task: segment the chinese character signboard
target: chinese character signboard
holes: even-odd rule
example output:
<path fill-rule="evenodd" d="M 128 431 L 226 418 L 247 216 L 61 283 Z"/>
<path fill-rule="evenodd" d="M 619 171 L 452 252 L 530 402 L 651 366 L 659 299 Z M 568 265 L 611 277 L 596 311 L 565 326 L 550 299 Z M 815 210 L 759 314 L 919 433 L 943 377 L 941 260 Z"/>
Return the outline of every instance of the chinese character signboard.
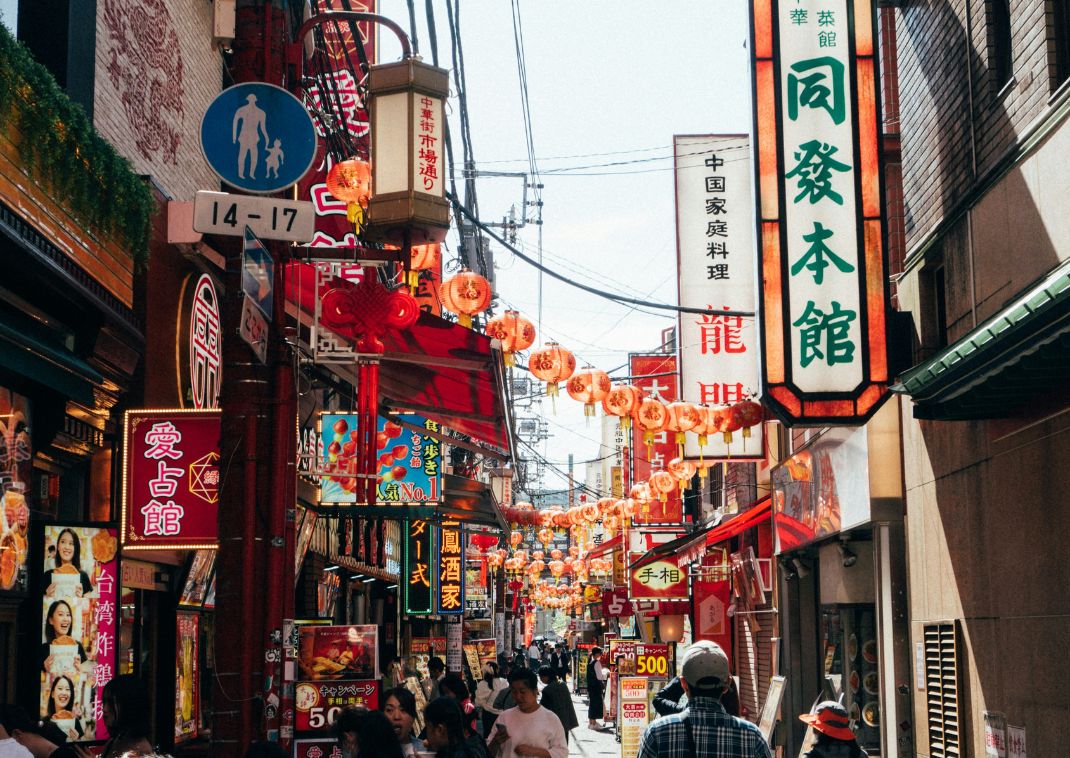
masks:
<path fill-rule="evenodd" d="M 631 383 L 640 389 L 647 396 L 669 403 L 677 400 L 677 361 L 676 354 L 629 355 Z M 654 435 L 653 445 L 649 447 L 645 443 L 643 430 L 634 422 L 631 426 L 631 442 L 632 482 L 645 482 L 652 473 L 665 469 L 669 461 L 677 456 L 677 447 L 672 433 L 663 431 Z M 633 523 L 639 525 L 657 523 L 681 524 L 682 520 L 682 503 L 678 490 L 674 490 L 665 501 L 655 500 L 651 503 L 644 503 L 635 513 Z"/>
<path fill-rule="evenodd" d="M 130 410 L 125 415 L 122 508 L 122 541 L 126 549 L 188 549 L 216 547 L 219 473 L 220 416 L 218 410 Z"/>
<path fill-rule="evenodd" d="M 295 728 L 300 733 L 328 733 L 344 708 L 351 707 L 379 710 L 379 682 L 375 680 L 359 680 L 357 681 L 317 682 L 299 682 L 295 688 Z"/>
<path fill-rule="evenodd" d="M 464 601 L 465 579 L 463 567 L 462 530 L 458 522 L 444 522 L 437 532 L 438 560 L 436 564 L 439 577 L 436 599 L 436 611 L 441 614 L 455 615 L 464 613 Z"/>
<path fill-rule="evenodd" d="M 41 652 L 37 664 L 40 675 L 40 716 L 55 725 L 72 741 L 89 741 L 107 739 L 101 696 L 103 688 L 117 673 L 119 566 L 117 558 L 118 539 L 115 529 L 83 526 L 45 525 L 44 530 Z"/>
<path fill-rule="evenodd" d="M 880 175 L 879 110 L 872 4 L 835 0 L 818 4 L 810 0 L 752 0 L 752 29 L 760 241 L 763 401 L 787 423 L 834 424 L 861 423 L 873 413 L 887 395 L 886 314 L 886 283 Z"/>
<path fill-rule="evenodd" d="M 371 22 L 360 22 L 353 25 L 342 23 L 322 25 L 324 41 L 316 46 L 316 53 L 305 65 L 309 86 L 304 95 L 319 138 L 314 167 L 297 183 L 298 199 L 312 201 L 316 211 L 316 233 L 309 247 L 353 247 L 356 243 L 354 225 L 347 220 L 347 203 L 335 198 L 326 189 L 326 177 L 330 167 L 326 154 L 326 138 L 333 127 L 326 126 L 317 114 L 329 113 L 342 118 L 348 143 L 357 147 L 354 154 L 367 156 L 369 127 L 366 107 L 358 89 L 360 72 L 357 42 L 352 33 L 356 28 L 368 62 L 376 63 L 376 39 Z M 377 0 L 313 0 L 311 7 L 313 13 L 334 10 L 345 10 L 376 13 Z"/>
<path fill-rule="evenodd" d="M 676 564 L 666 561 L 654 561 L 636 569 L 630 569 L 630 589 L 629 594 L 632 599 L 659 599 L 664 600 L 689 598 L 688 575 L 687 570 L 679 568 Z M 632 553 L 628 565 L 632 565 L 643 556 L 638 553 Z"/>
<path fill-rule="evenodd" d="M 175 712 L 175 742 L 180 743 L 194 738 L 198 735 L 200 681 L 198 661 L 199 655 L 199 614 L 179 611 L 176 615 L 176 645 Z"/>
<path fill-rule="evenodd" d="M 748 137 L 742 136 L 675 136 L 674 140 L 676 197 L 679 305 L 710 310 L 708 314 L 680 313 L 678 331 L 680 386 L 683 401 L 712 406 L 728 406 L 757 396 L 759 387 L 759 358 L 758 337 L 754 318 L 719 314 L 723 311 L 754 313 L 755 305 L 754 219 Z M 760 458 L 763 453 L 763 425 L 756 426 L 750 438 L 735 437 L 735 444 L 725 443 L 722 434 L 707 435 L 707 444 L 700 449 L 697 435 L 686 435 L 685 456 L 689 458 L 723 459 Z"/>
<path fill-rule="evenodd" d="M 377 489 L 379 504 L 423 504 L 437 502 L 441 496 L 441 444 L 437 439 L 402 426 L 398 421 L 402 421 L 413 427 L 431 432 L 439 432 L 438 423 L 412 414 L 402 414 L 393 418 L 379 417 L 376 437 L 379 482 Z M 322 413 L 319 420 L 320 482 L 320 504 L 325 505 L 352 505 L 357 502 L 356 481 L 358 418 L 355 413 Z"/>
<path fill-rule="evenodd" d="M 0 387 L 0 490 L 3 494 L 0 510 L 0 592 L 26 593 L 28 586 L 26 561 L 29 553 L 28 529 L 30 512 L 28 498 L 32 473 L 32 447 L 29 400 Z"/>
<path fill-rule="evenodd" d="M 414 519 L 406 522 L 405 569 L 403 576 L 405 584 L 405 612 L 411 614 L 430 614 L 433 610 L 433 581 L 437 572 L 432 568 L 433 528 L 427 520 Z"/>

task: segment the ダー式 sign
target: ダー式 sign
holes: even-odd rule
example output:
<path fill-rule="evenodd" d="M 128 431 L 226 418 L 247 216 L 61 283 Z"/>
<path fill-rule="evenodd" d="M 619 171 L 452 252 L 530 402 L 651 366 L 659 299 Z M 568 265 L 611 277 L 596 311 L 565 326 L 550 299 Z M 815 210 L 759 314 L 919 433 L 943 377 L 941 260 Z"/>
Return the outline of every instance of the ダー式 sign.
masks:
<path fill-rule="evenodd" d="M 125 415 L 124 440 L 121 540 L 126 550 L 216 548 L 219 474 L 220 416 L 219 410 L 130 410 Z"/>

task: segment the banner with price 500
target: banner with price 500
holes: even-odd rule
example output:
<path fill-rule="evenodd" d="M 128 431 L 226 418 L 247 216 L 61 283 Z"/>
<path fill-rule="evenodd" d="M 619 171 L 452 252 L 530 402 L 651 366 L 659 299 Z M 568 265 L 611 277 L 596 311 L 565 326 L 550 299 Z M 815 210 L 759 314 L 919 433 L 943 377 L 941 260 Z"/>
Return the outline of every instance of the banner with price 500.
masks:
<path fill-rule="evenodd" d="M 618 664 L 618 674 L 622 676 L 633 676 L 655 678 L 671 678 L 675 675 L 668 644 L 655 644 L 613 639 L 609 642 L 610 660 Z"/>
<path fill-rule="evenodd" d="M 356 680 L 354 681 L 322 682 L 299 682 L 296 687 L 295 708 L 296 712 L 295 727 L 298 732 L 321 732 L 329 730 L 343 709 L 350 706 L 363 707 L 373 711 L 379 708 L 379 682 L 375 680 Z"/>

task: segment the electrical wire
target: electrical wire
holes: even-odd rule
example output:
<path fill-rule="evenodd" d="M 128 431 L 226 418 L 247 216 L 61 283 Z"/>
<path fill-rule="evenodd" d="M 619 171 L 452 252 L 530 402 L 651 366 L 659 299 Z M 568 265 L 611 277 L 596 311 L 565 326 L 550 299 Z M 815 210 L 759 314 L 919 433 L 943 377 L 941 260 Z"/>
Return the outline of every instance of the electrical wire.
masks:
<path fill-rule="evenodd" d="M 712 309 L 706 309 L 666 304 L 618 295 L 571 279 L 539 263 L 522 252 L 484 224 L 457 200 L 455 195 L 447 193 L 447 197 L 453 204 L 457 213 L 463 215 L 489 236 L 512 252 L 517 257 L 554 278 L 595 295 L 622 303 L 627 303 L 652 308 L 683 313 L 706 314 L 713 313 Z M 754 318 L 755 313 L 748 311 L 720 310 L 715 313 L 719 316 Z"/>

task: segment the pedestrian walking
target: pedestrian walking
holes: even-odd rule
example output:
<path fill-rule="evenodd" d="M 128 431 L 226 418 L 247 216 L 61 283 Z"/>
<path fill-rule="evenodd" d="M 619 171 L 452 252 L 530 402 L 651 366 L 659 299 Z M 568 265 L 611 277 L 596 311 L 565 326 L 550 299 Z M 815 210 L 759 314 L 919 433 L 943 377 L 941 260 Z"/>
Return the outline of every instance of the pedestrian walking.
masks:
<path fill-rule="evenodd" d="M 530 663 L 530 667 L 533 671 L 537 671 L 540 666 L 540 650 L 537 643 L 533 641 L 529 647 L 527 652 Z"/>
<path fill-rule="evenodd" d="M 519 669 L 510 675 L 510 690 L 517 704 L 515 708 L 504 711 L 496 722 L 493 735 L 488 738 L 487 743 L 491 758 L 568 758 L 568 748 L 562 723 L 553 712 L 538 704 L 538 683 L 534 672 Z"/>
<path fill-rule="evenodd" d="M 413 734 L 413 728 L 417 715 L 415 695 L 402 685 L 385 693 L 383 709 L 384 714 L 390 722 L 403 752 L 406 758 L 410 758 L 424 748 L 421 740 Z"/>
<path fill-rule="evenodd" d="M 498 665 L 489 662 L 483 666 L 483 679 L 477 684 L 475 700 L 476 704 L 482 711 L 483 737 L 491 735 L 491 729 L 502 710 L 495 707 L 494 703 L 499 693 L 508 690 L 508 682 L 498 675 Z"/>
<path fill-rule="evenodd" d="M 81 758 L 97 755 L 101 758 L 118 758 L 128 751 L 139 753 L 153 753 L 153 748 L 148 739 L 151 720 L 148 691 L 136 675 L 128 674 L 113 678 L 104 687 L 102 695 L 102 711 L 104 724 L 110 737 L 99 754 L 91 753 L 80 745 L 74 746 Z"/>
<path fill-rule="evenodd" d="M 358 707 L 347 707 L 341 711 L 334 725 L 334 733 L 345 758 L 403 758 L 402 750 L 391 722 L 382 712 Z"/>
<path fill-rule="evenodd" d="M 601 730 L 605 727 L 597 720 L 603 718 L 605 709 L 604 700 L 605 683 L 608 678 L 608 672 L 601 663 L 602 649 L 596 646 L 591 651 L 586 674 L 587 679 L 589 728 L 595 730 Z"/>
<path fill-rule="evenodd" d="M 684 690 L 679 677 L 675 677 L 655 694 L 652 703 L 654 710 L 660 715 L 664 716 L 683 712 L 687 707 Z M 721 703 L 727 713 L 733 716 L 739 716 L 739 706 L 738 689 L 734 677 L 729 677 L 729 687 L 721 697 Z"/>
<path fill-rule="evenodd" d="M 476 733 L 476 722 L 477 718 L 476 707 L 471 698 L 466 684 L 459 674 L 449 673 L 442 677 L 439 683 L 440 696 L 452 698 L 458 702 L 464 715 L 464 724 L 466 732 L 466 737 Z"/>
<path fill-rule="evenodd" d="M 445 665 L 441 658 L 437 656 L 433 656 L 429 658 L 427 666 L 430 675 L 421 681 L 421 685 L 426 699 L 429 703 L 440 696 L 439 689 L 439 684 L 445 672 Z"/>
<path fill-rule="evenodd" d="M 544 686 L 542 692 L 540 704 L 555 714 L 561 722 L 564 731 L 567 745 L 570 731 L 577 727 L 579 723 L 571 697 L 565 684 L 559 679 L 555 670 L 549 667 L 545 667 L 539 671 L 539 676 Z"/>
<path fill-rule="evenodd" d="M 480 738 L 467 735 L 464 725 L 465 717 L 456 700 L 446 697 L 441 697 L 426 706 L 424 711 L 425 731 L 425 746 L 436 753 L 437 758 L 487 758 L 487 749 Z"/>
<path fill-rule="evenodd" d="M 680 681 L 688 700 L 688 707 L 684 712 L 667 716 L 653 722 L 644 733 L 637 758 L 692 758 L 699 756 L 714 758 L 772 758 L 771 750 L 755 724 L 727 714 L 719 699 L 729 686 L 730 675 L 728 658 L 720 646 L 708 641 L 700 641 L 691 646 L 683 657 Z"/>
<path fill-rule="evenodd" d="M 798 718 L 808 724 L 817 732 L 817 740 L 812 749 L 805 754 L 804 758 L 864 758 L 868 755 L 857 743 L 854 732 L 850 729 L 848 713 L 842 705 L 835 701 L 830 700 L 819 703 L 812 714 L 802 714 Z"/>

